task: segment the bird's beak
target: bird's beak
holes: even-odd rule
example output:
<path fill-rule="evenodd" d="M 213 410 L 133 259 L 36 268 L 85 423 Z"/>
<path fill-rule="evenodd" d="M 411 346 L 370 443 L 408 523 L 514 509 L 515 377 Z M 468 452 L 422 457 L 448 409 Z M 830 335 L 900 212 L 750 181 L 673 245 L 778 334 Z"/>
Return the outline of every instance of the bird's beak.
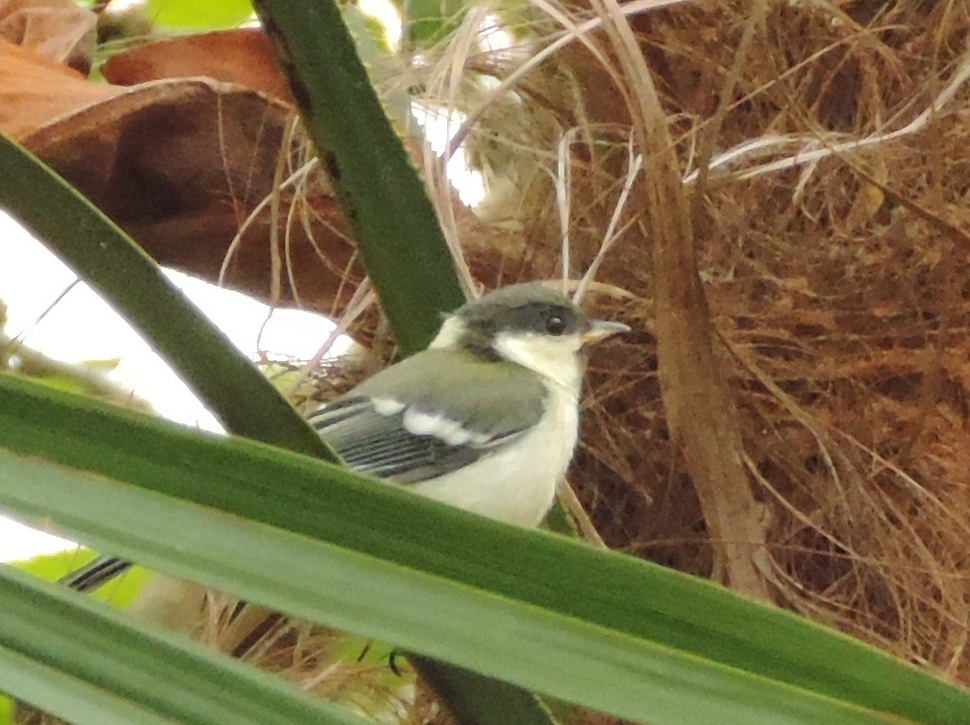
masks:
<path fill-rule="evenodd" d="M 601 341 L 615 334 L 620 333 L 628 332 L 632 329 L 627 325 L 622 323 L 611 321 L 594 319 L 589 321 L 588 329 L 581 335 L 581 340 L 584 345 Z"/>

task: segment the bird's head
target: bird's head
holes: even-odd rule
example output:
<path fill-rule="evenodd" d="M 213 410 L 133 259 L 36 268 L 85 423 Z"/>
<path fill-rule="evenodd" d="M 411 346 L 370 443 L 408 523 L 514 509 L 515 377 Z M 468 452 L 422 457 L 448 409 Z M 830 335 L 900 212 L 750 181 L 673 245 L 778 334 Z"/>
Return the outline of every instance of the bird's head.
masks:
<path fill-rule="evenodd" d="M 578 390 L 584 362 L 582 351 L 584 346 L 630 329 L 626 324 L 589 318 L 565 296 L 543 284 L 532 282 L 503 287 L 464 305 L 446 318 L 431 347 L 467 350 L 481 358 L 494 361 L 503 360 L 521 365 L 548 379 Z"/>

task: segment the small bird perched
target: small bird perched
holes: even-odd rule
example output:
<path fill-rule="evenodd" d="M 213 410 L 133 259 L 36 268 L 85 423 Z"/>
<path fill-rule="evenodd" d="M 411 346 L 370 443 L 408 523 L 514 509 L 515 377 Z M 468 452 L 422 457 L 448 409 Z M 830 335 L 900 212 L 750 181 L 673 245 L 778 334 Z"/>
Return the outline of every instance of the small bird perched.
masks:
<path fill-rule="evenodd" d="M 551 506 L 557 483 L 565 473 L 577 442 L 579 402 L 585 362 L 582 346 L 630 328 L 620 323 L 589 319 L 564 296 L 536 282 L 502 288 L 463 306 L 445 320 L 437 336 L 425 350 L 378 373 L 341 398 L 319 408 L 309 416 L 309 422 L 344 461 L 354 470 L 405 485 L 424 496 L 509 523 L 533 528 L 541 522 Z"/>
<path fill-rule="evenodd" d="M 347 465 L 361 473 L 397 483 L 427 497 L 512 524 L 533 528 L 541 523 L 553 503 L 556 487 L 570 463 L 578 437 L 579 401 L 585 364 L 583 346 L 631 329 L 622 323 L 590 319 L 566 297 L 540 283 L 524 283 L 501 288 L 466 304 L 447 317 L 427 349 L 381 371 L 346 394 L 312 412 L 307 419 Z M 91 590 L 128 568 L 126 561 L 102 557 L 61 580 L 76 589 Z"/>

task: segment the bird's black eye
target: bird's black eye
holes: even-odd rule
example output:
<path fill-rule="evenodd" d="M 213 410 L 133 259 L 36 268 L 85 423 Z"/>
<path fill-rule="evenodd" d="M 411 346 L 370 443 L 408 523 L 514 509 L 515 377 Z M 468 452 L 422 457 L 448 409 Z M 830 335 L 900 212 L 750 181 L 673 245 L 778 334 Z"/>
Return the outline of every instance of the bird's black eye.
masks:
<path fill-rule="evenodd" d="M 567 325 L 566 321 L 560 315 L 550 315 L 546 320 L 545 324 L 547 332 L 552 335 L 559 336 L 565 332 Z"/>

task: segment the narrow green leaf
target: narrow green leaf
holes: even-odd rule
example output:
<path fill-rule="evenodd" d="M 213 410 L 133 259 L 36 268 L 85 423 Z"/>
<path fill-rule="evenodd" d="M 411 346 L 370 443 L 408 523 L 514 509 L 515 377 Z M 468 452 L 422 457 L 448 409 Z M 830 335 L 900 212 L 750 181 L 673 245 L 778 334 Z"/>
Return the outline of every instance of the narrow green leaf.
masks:
<path fill-rule="evenodd" d="M 254 4 L 274 47 L 315 147 L 337 190 L 338 199 L 352 228 L 366 269 L 375 286 L 402 351 L 407 355 L 426 347 L 440 326 L 440 313 L 453 310 L 465 301 L 453 264 L 431 204 L 398 135 L 390 125 L 356 51 L 353 40 L 333 0 L 254 0 Z"/>
<path fill-rule="evenodd" d="M 308 725 L 313 722 L 334 725 L 368 725 L 365 721 L 326 701 L 302 693 L 281 679 L 264 673 L 192 641 L 157 628 L 135 627 L 125 615 L 55 584 L 44 582 L 8 566 L 0 566 L 0 600 L 3 604 L 3 615 L 0 619 L 0 686 L 13 696 L 77 725 L 190 723 L 194 725 Z"/>
<path fill-rule="evenodd" d="M 714 721 L 730 725 L 822 724 L 829 725 L 873 725 L 887 722 L 885 717 L 784 685 L 680 654 L 632 637 L 315 540 L 149 492 L 123 483 L 10 453 L 0 447 L 0 504 L 25 516 L 35 516 L 42 512 L 68 531 L 128 556 L 299 617 L 389 642 L 569 701 L 625 718 L 661 725 L 692 725 Z M 132 648 L 142 653 L 146 661 L 109 658 L 104 665 L 133 670 L 153 686 L 152 662 L 172 658 L 143 645 Z M 22 654 L 50 623 L 42 620 L 11 647 Z M 83 639 L 69 642 L 76 657 L 88 657 Z M 80 663 L 56 661 L 51 665 L 69 673 Z M 110 637 L 101 627 L 87 625 L 97 641 Z M 235 478 L 232 460 L 224 457 L 224 477 Z M 239 709 L 258 706 L 248 698 L 237 701 Z M 435 523 L 424 500 L 424 523 Z M 952 725 L 970 721 L 950 719 Z"/>
<path fill-rule="evenodd" d="M 154 261 L 115 224 L 37 158 L 0 134 L 0 208 L 6 208 L 95 289 L 104 294 L 127 319 L 137 326 L 159 353 L 166 357 L 198 395 L 234 433 L 332 460 L 336 457 L 249 360 L 242 357 L 228 339 L 209 322 L 162 273 Z"/>
<path fill-rule="evenodd" d="M 98 473 L 93 478 L 37 460 L 4 454 L 0 466 L 0 504 L 27 517 L 43 517 L 91 542 L 150 565 L 224 589 L 300 617 L 323 622 L 611 714 L 656 723 L 870 723 L 882 720 L 866 708 L 933 725 L 970 724 L 970 695 L 875 649 L 786 613 L 745 601 L 714 585 L 626 556 L 602 551 L 553 535 L 513 528 L 414 496 L 393 486 L 372 482 L 329 464 L 240 439 L 218 439 L 7 376 L 0 376 L 0 445 L 11 451 Z M 164 498 L 160 493 L 224 510 L 232 517 Z"/>

